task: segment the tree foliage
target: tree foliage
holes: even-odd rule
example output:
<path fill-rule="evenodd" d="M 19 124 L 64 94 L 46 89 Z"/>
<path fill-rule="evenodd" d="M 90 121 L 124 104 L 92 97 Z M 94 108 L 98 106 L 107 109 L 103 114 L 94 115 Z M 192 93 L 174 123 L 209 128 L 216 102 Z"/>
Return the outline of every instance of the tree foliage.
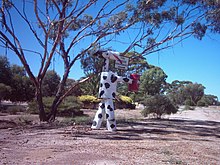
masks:
<path fill-rule="evenodd" d="M 60 82 L 60 77 L 55 71 L 51 70 L 47 71 L 47 72 L 43 80 L 42 87 L 43 96 L 48 97 L 46 96 L 52 97 L 50 96 L 55 96 L 56 92 L 58 88 L 58 86 Z"/>
<path fill-rule="evenodd" d="M 161 68 L 157 67 L 152 67 L 152 68 L 144 72 L 140 79 L 140 92 L 143 93 L 144 96 L 151 95 L 163 94 L 165 90 L 166 84 L 166 80 L 167 76 Z"/>
<path fill-rule="evenodd" d="M 204 94 L 204 91 L 205 87 L 201 84 L 195 83 L 191 83 L 189 84 L 184 87 L 183 87 L 182 91 L 183 89 L 183 94 L 186 98 L 187 99 L 191 101 L 193 105 L 197 105 L 197 102 L 202 98 Z"/>
<path fill-rule="evenodd" d="M 191 105 L 197 105 L 197 103 L 204 95 L 204 91 L 205 87 L 201 84 L 195 83 L 193 83 L 189 81 L 178 81 L 176 80 L 171 83 L 169 87 L 170 87 L 168 91 L 167 92 L 172 101 L 177 104 L 184 105 L 182 104 Z"/>
<path fill-rule="evenodd" d="M 207 94 L 203 95 L 203 97 L 197 102 L 197 106 L 206 106 L 215 105 L 219 105 L 219 104 L 217 96 L 211 95 L 205 95 Z"/>
<path fill-rule="evenodd" d="M 33 84 L 30 79 L 26 76 L 26 72 L 24 68 L 25 67 L 23 67 L 16 65 L 12 65 L 11 68 L 12 79 L 11 80 L 10 85 L 12 89 L 9 99 L 12 101 L 29 101 L 33 99 L 34 97 L 34 88 Z"/>
<path fill-rule="evenodd" d="M 10 64 L 6 56 L 0 56 L 0 83 L 3 83 L 7 85 L 10 85 L 11 78 L 12 76 L 10 66 Z"/>
<path fill-rule="evenodd" d="M 99 82 L 100 78 L 99 74 L 101 73 L 103 65 L 104 65 L 104 59 L 96 57 L 92 55 L 88 52 L 82 56 L 81 60 L 81 68 L 83 69 L 85 76 L 90 77 L 88 76 L 92 76 L 92 78 L 85 84 L 81 85 L 82 90 L 84 95 L 88 94 L 89 95 L 96 95 L 98 92 Z M 111 64 L 112 66 L 112 63 Z"/>
<path fill-rule="evenodd" d="M 135 51 L 131 51 L 133 52 L 129 52 L 124 55 L 129 58 L 129 63 L 128 70 L 126 70 L 126 72 L 131 73 L 135 73 L 140 75 L 145 71 L 151 67 L 151 65 L 149 65 L 145 57 L 142 56 L 142 55 Z"/>
<path fill-rule="evenodd" d="M 11 87 L 6 85 L 2 83 L 0 83 L 0 104 L 2 100 L 7 98 L 8 94 L 9 96 L 11 92 Z"/>
<path fill-rule="evenodd" d="M 83 94 L 83 89 L 81 89 L 85 86 L 82 85 L 81 87 L 80 84 L 78 88 L 73 88 L 75 89 L 70 91 L 72 92 L 69 92 L 68 96 L 79 96 Z M 69 91 L 67 90 L 71 89 L 71 87 L 76 85 L 78 82 L 76 80 L 72 79 L 67 79 L 65 86 L 65 90 L 63 91 Z M 86 85 L 85 83 L 84 85 Z"/>
<path fill-rule="evenodd" d="M 7 92 L 7 94 L 4 94 L 4 99 L 14 101 L 28 101 L 34 98 L 34 89 L 33 84 L 30 79 L 26 76 L 26 73 L 25 68 L 17 65 L 10 65 L 9 61 L 8 61 L 7 57 L 3 56 L 0 56 L 0 74 L 1 72 L 0 79 L 1 83 L 3 83 L 2 89 L 5 89 Z"/>
<path fill-rule="evenodd" d="M 185 100 L 186 100 L 186 98 L 183 93 L 183 87 L 193 82 L 189 81 L 183 81 L 175 80 L 170 84 L 168 84 L 167 93 L 172 102 L 174 102 L 176 104 L 183 105 Z"/>

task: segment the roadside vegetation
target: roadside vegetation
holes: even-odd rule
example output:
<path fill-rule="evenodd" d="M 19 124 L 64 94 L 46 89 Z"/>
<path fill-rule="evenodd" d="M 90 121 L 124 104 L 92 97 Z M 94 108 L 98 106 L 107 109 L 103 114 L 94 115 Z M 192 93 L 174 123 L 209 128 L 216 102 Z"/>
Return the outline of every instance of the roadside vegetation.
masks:
<path fill-rule="evenodd" d="M 160 118 L 166 114 L 176 113 L 178 111 L 178 107 L 184 105 L 186 110 L 192 110 L 196 107 L 194 106 L 205 107 L 213 105 L 219 106 L 219 102 L 216 96 L 204 93 L 205 87 L 201 84 L 188 81 L 180 81 L 176 80 L 171 83 L 166 82 L 166 78 L 168 77 L 162 69 L 148 64 L 140 59 L 139 64 L 139 74 L 141 74 L 140 83 L 138 92 L 129 92 L 126 84 L 119 84 L 118 90 L 119 94 L 115 102 L 116 109 L 130 109 L 135 110 L 137 104 L 143 104 L 145 108 L 142 111 L 142 115 L 146 117 L 150 115 L 151 117 Z M 15 65 L 11 65 L 5 56 L 0 56 L 0 71 L 1 75 L 0 84 L 0 97 L 1 101 L 0 108 L 0 113 L 17 114 L 21 113 L 30 114 L 39 114 L 38 105 L 34 97 L 34 89 L 32 84 L 23 67 Z M 85 84 L 80 86 L 64 99 L 62 103 L 58 107 L 56 114 L 59 117 L 66 117 L 65 123 L 89 123 L 90 118 L 82 113 L 81 109 L 90 109 L 91 111 L 97 108 L 100 101 L 94 93 L 98 93 L 98 85 L 96 81 L 97 77 L 89 79 Z M 55 71 L 51 70 L 47 72 L 42 84 L 43 104 L 46 114 L 50 113 L 51 106 L 55 96 L 54 92 L 58 87 L 60 80 L 60 76 Z M 69 79 L 65 87 L 66 89 L 75 84 L 75 80 Z M 3 104 L 2 100 L 7 100 L 13 103 L 9 105 Z M 89 70 L 86 66 L 84 66 L 85 72 Z M 138 68 L 132 67 L 133 71 Z M 25 103 L 25 105 L 18 104 L 20 103 Z"/>

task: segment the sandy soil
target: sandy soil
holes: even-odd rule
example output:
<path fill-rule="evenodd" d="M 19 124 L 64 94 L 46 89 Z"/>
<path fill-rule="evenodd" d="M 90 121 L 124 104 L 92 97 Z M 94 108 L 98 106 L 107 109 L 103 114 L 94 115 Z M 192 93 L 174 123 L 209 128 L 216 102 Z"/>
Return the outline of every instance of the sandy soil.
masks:
<path fill-rule="evenodd" d="M 211 164 L 215 165 L 220 164 L 220 109 L 215 107 L 209 108 L 202 108 L 191 111 L 181 111 L 176 114 L 169 116 L 165 116 L 165 119 L 159 120 L 144 118 L 140 115 L 140 110 L 116 110 L 118 122 L 118 132 L 109 132 L 105 130 L 105 124 L 101 130 L 91 130 L 89 125 L 64 126 L 60 127 L 55 124 L 49 125 L 45 123 L 36 123 L 26 126 L 17 126 L 14 121 L 17 116 L 0 116 L 0 164 L 76 164 L 82 165 L 105 164 L 109 165 L 114 164 L 146 164 L 156 165 L 161 164 Z M 85 113 L 93 116 L 96 111 L 85 110 Z M 36 116 L 30 116 L 34 119 Z"/>

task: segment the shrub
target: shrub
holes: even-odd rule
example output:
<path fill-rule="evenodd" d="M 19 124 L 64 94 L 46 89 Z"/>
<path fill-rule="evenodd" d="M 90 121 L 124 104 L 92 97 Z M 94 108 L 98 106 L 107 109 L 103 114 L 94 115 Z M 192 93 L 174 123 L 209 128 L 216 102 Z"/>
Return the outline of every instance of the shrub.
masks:
<path fill-rule="evenodd" d="M 12 115 L 17 114 L 19 112 L 25 112 L 26 111 L 26 107 L 22 105 L 0 105 L 0 112 L 4 113 L 8 113 Z"/>
<path fill-rule="evenodd" d="M 121 95 L 120 97 L 121 101 L 125 103 L 132 104 L 133 102 L 133 101 L 130 97 Z"/>
<path fill-rule="evenodd" d="M 84 103 L 92 103 L 97 102 L 95 103 L 99 102 L 99 98 L 98 100 L 95 96 L 89 95 L 81 95 L 83 96 L 79 96 L 79 100 Z"/>
<path fill-rule="evenodd" d="M 66 97 L 60 105 L 59 105 L 57 113 L 58 116 L 78 116 L 83 114 L 83 111 L 80 111 L 81 104 L 80 103 L 78 99 L 74 96 L 70 96 Z M 43 99 L 44 109 L 45 107 L 45 112 L 48 113 L 50 112 L 50 109 L 54 99 L 54 97 L 44 97 Z M 38 106 L 36 102 L 37 101 L 33 101 L 28 103 L 28 112 L 34 114 L 38 114 Z"/>
<path fill-rule="evenodd" d="M 78 97 L 81 103 L 82 101 L 83 105 L 83 108 L 92 108 L 92 109 L 96 107 L 96 104 L 100 102 L 101 101 L 94 96 L 90 95 L 83 95 Z"/>
<path fill-rule="evenodd" d="M 37 102 L 35 100 L 33 101 L 28 102 L 28 105 L 27 112 L 31 114 L 38 114 L 39 113 L 38 108 Z"/>
<path fill-rule="evenodd" d="M 133 101 L 130 97 L 122 95 L 120 95 L 119 98 L 120 99 L 116 101 L 116 107 L 120 109 L 125 108 L 131 109 L 135 109 L 135 105 Z"/>
<path fill-rule="evenodd" d="M 160 117 L 164 114 L 168 114 L 175 113 L 178 111 L 177 109 L 170 100 L 167 96 L 163 95 L 156 95 L 154 96 L 148 96 L 142 103 L 146 106 L 141 112 L 144 117 L 146 117 L 150 114 L 152 114 L 156 116 L 158 118 L 162 118 Z"/>
<path fill-rule="evenodd" d="M 218 100 L 217 96 L 211 95 L 205 95 L 197 102 L 197 106 L 207 106 L 214 105 L 218 105 Z"/>
<path fill-rule="evenodd" d="M 13 106 L 8 106 L 7 109 L 7 113 L 11 114 L 12 115 L 17 114 L 17 112 L 24 112 L 26 110 L 24 106 L 18 105 L 11 105 Z"/>
<path fill-rule="evenodd" d="M 186 99 L 184 103 L 184 105 L 189 106 L 195 106 L 195 105 L 192 101 L 191 99 Z"/>
<path fill-rule="evenodd" d="M 185 105 L 184 110 L 194 110 L 195 108 L 193 106 Z"/>
<path fill-rule="evenodd" d="M 197 106 L 203 107 L 208 106 L 208 105 L 205 100 L 202 99 L 197 102 Z"/>

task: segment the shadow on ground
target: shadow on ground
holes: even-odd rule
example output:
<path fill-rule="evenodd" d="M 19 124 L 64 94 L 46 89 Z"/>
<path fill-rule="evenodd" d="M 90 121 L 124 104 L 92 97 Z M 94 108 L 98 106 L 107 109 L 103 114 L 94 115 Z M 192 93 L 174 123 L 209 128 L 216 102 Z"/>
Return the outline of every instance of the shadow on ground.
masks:
<path fill-rule="evenodd" d="M 177 120 L 163 119 L 157 120 L 149 119 L 144 120 L 122 122 L 118 121 L 118 132 L 109 132 L 104 129 L 98 130 L 90 130 L 88 126 L 76 129 L 72 129 L 72 136 L 98 139 L 119 140 L 142 140 L 146 139 L 157 140 L 164 140 L 175 141 L 179 139 L 192 140 L 210 141 L 210 138 L 220 138 L 220 122 L 210 121 Z M 198 138 L 190 138 L 190 136 L 195 136 Z"/>

